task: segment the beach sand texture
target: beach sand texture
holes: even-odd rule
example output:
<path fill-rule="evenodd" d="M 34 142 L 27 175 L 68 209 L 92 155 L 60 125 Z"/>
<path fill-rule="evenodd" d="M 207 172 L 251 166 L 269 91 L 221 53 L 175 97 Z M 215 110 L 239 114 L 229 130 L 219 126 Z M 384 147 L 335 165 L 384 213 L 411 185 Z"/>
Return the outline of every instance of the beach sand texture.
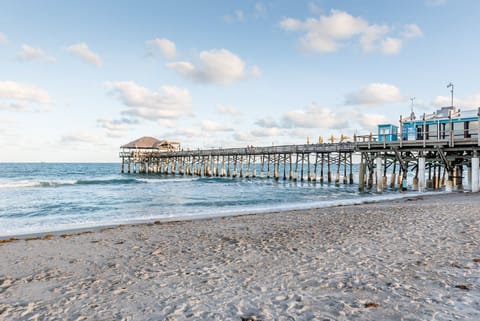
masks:
<path fill-rule="evenodd" d="M 303 320 L 480 320 L 480 194 L 461 193 L 410 198 L 391 202 L 193 221 L 136 225 L 97 230 L 92 233 L 72 233 L 39 240 L 20 240 L 0 244 L 0 320 Z"/>

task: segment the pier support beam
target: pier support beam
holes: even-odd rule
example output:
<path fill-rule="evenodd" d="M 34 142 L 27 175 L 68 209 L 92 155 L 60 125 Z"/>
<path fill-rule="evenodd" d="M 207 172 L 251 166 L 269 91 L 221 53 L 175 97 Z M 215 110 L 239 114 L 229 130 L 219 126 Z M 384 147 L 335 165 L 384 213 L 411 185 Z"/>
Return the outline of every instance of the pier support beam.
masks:
<path fill-rule="evenodd" d="M 376 190 L 379 194 L 380 193 L 383 191 L 383 186 L 382 159 L 381 157 L 377 157 L 376 160 Z"/>
<path fill-rule="evenodd" d="M 363 158 L 363 154 L 362 157 L 360 164 L 359 173 L 359 192 L 364 192 L 365 188 L 365 175 L 366 165 Z"/>
<path fill-rule="evenodd" d="M 418 191 L 421 192 L 425 192 L 426 183 L 425 176 L 425 159 L 424 157 L 420 157 L 418 160 Z"/>
<path fill-rule="evenodd" d="M 479 176 L 479 158 L 476 154 L 471 160 L 471 191 L 474 192 L 480 192 L 479 181 L 480 177 Z"/>
<path fill-rule="evenodd" d="M 464 187 L 463 186 L 463 166 L 464 165 L 460 164 L 456 166 L 456 171 L 455 175 L 456 181 L 455 186 L 456 190 L 461 191 L 463 191 Z"/>
<path fill-rule="evenodd" d="M 454 172 L 454 168 L 452 168 L 448 170 L 448 176 L 445 187 L 445 191 L 448 192 L 452 192 L 453 188 L 453 182 Z"/>

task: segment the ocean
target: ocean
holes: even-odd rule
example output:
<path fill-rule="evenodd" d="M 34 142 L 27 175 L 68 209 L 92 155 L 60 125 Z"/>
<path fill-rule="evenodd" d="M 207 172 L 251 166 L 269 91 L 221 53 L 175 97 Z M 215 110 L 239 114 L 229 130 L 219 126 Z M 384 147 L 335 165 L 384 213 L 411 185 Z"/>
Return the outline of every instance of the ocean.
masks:
<path fill-rule="evenodd" d="M 165 221 L 256 213 L 260 213 L 351 204 L 397 198 L 404 196 L 397 191 L 386 191 L 382 194 L 370 193 L 359 193 L 357 184 L 347 185 L 323 184 L 305 181 L 275 180 L 271 178 L 214 178 L 149 174 L 120 174 L 120 164 L 113 163 L 0 163 L 0 237 L 25 235 L 75 229 L 154 221 Z"/>

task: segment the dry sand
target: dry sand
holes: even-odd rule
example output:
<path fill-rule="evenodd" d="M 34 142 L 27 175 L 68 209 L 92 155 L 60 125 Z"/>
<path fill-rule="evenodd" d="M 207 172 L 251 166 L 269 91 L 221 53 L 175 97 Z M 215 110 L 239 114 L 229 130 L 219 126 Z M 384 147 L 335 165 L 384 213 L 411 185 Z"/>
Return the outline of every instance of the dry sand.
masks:
<path fill-rule="evenodd" d="M 422 197 L 382 203 L 173 223 L 125 226 L 86 233 L 50 237 L 40 240 L 21 240 L 0 244 L 0 320 L 302 320 L 480 320 L 480 194 L 465 193 Z"/>

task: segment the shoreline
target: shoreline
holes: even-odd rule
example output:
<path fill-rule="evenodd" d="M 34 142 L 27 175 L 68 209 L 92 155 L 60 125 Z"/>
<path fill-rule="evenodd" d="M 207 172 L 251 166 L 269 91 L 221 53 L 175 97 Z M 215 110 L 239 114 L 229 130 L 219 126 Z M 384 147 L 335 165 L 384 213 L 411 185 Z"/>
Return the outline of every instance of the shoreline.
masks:
<path fill-rule="evenodd" d="M 480 193 L 450 193 L 441 196 L 410 197 L 394 201 L 277 213 L 270 215 L 248 215 L 169 223 L 128 225 L 36 241 L 19 241 L 0 245 L 0 318 L 7 320 L 24 320 L 58 318 L 69 320 L 117 319 L 122 320 L 259 320 L 388 320 L 414 319 L 451 320 L 479 320 L 480 313 Z"/>
<path fill-rule="evenodd" d="M 324 206 L 315 205 L 296 208 L 291 208 L 283 210 L 274 209 L 272 210 L 268 209 L 249 212 L 236 212 L 229 214 L 222 213 L 162 218 L 156 218 L 140 220 L 120 221 L 117 223 L 110 223 L 81 227 L 55 229 L 38 232 L 0 235 L 0 243 L 11 239 L 12 241 L 29 239 L 33 238 L 40 239 L 46 236 L 49 238 L 53 235 L 60 236 L 63 234 L 75 234 L 89 232 L 95 232 L 107 228 L 116 228 L 120 226 L 126 226 L 147 225 L 154 224 L 159 222 L 166 223 L 201 220 L 226 217 L 235 217 L 253 215 L 267 215 L 275 213 L 281 213 L 295 211 L 304 211 L 327 208 L 351 206 L 374 203 L 393 202 L 407 198 L 428 197 L 438 197 L 445 194 L 455 194 L 470 193 L 462 191 L 460 192 L 430 191 L 421 193 L 415 192 L 403 193 L 379 194 L 375 196 L 384 196 L 384 198 L 371 200 L 363 198 L 359 199 L 349 199 L 347 204 L 329 203 L 325 202 Z"/>

